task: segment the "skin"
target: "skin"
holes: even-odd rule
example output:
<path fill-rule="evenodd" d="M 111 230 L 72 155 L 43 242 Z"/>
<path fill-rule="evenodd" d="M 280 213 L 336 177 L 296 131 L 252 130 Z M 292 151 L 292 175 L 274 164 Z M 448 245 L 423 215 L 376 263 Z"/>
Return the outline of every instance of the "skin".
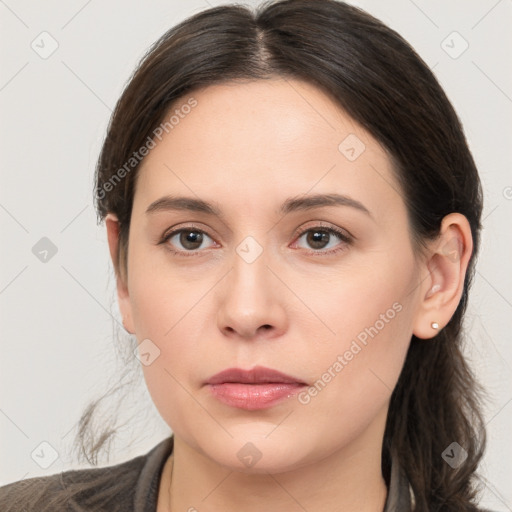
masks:
<path fill-rule="evenodd" d="M 413 251 L 406 208 L 386 150 L 321 91 L 303 81 L 275 80 L 228 83 L 195 91 L 197 106 L 152 149 L 140 167 L 130 226 L 127 276 L 124 280 L 116 261 L 119 224 L 114 214 L 107 215 L 106 224 L 111 255 L 116 269 L 119 304 L 125 328 L 141 342 L 147 338 L 160 349 L 160 356 L 142 369 L 151 396 L 159 412 L 175 434 L 175 448 L 162 473 L 157 511 L 246 511 L 276 510 L 299 511 L 383 511 L 387 490 L 381 471 L 381 449 L 390 396 L 399 376 L 413 334 L 427 341 L 436 334 L 430 323 L 447 324 L 459 302 L 472 245 L 468 221 L 455 212 L 444 218 L 438 240 L 430 241 L 424 255 Z M 294 396 L 264 410 L 248 411 L 220 403 L 203 383 L 219 371 L 231 367 L 249 369 L 257 365 L 273 368 L 313 385 L 364 330 L 373 326 L 395 303 L 401 310 L 305 405 Z M 289 198 L 332 193 L 342 194 L 362 203 L 370 214 L 349 206 L 330 205 L 281 214 L 278 209 Z M 198 198 L 218 205 L 223 218 L 203 212 L 173 210 L 144 213 L 151 203 L 168 194 Z M 161 244 L 164 233 L 186 227 L 206 232 L 202 244 L 184 246 L 178 235 Z M 364 152 L 352 162 L 337 147 L 351 133 L 366 145 Z M 327 233 L 323 248 L 306 229 L 335 227 L 352 235 L 349 243 Z M 238 245 L 251 235 L 263 251 L 251 264 L 236 252 Z M 250 441 L 262 455 L 253 467 L 245 466 L 236 453 Z"/>

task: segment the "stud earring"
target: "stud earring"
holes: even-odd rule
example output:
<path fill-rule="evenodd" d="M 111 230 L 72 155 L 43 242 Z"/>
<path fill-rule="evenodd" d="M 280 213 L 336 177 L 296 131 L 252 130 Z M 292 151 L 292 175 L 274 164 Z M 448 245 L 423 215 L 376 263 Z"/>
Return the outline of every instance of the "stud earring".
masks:
<path fill-rule="evenodd" d="M 439 324 L 436 322 L 432 322 L 431 325 L 432 328 L 437 330 L 438 328 L 439 330 Z"/>

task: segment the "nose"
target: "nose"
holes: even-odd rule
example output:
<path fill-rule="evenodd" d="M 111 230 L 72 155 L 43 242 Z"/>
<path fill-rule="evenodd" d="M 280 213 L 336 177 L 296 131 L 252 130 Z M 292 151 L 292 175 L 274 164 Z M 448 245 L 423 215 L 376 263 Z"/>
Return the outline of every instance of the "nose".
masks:
<path fill-rule="evenodd" d="M 218 310 L 217 317 L 218 327 L 225 336 L 232 339 L 243 339 L 247 340 L 276 338 L 282 335 L 288 327 L 288 318 L 285 305 L 286 295 L 280 282 L 269 267 L 264 250 L 262 255 L 254 261 L 248 262 L 235 253 L 233 259 L 233 267 L 217 290 L 218 298 Z"/>

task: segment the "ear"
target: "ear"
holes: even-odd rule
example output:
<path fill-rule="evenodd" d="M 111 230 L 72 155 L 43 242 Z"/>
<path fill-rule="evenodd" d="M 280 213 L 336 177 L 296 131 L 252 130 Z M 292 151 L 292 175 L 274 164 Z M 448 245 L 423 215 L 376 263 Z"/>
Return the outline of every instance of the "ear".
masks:
<path fill-rule="evenodd" d="M 105 219 L 109 248 L 111 257 L 115 271 L 116 277 L 116 283 L 119 307 L 123 320 L 123 325 L 126 331 L 131 334 L 135 333 L 132 314 L 131 305 L 127 283 L 122 276 L 123 272 L 120 272 L 118 259 L 119 241 L 120 223 L 116 215 L 111 213 L 108 213 Z"/>
<path fill-rule="evenodd" d="M 449 321 L 457 308 L 462 295 L 467 268 L 473 249 L 473 242 L 469 222 L 464 215 L 457 213 L 452 213 L 444 217 L 441 226 L 439 237 L 431 243 L 430 247 L 422 274 L 426 273 L 427 277 L 421 282 L 420 301 L 413 326 L 413 334 L 417 337 L 423 339 L 433 338 Z"/>

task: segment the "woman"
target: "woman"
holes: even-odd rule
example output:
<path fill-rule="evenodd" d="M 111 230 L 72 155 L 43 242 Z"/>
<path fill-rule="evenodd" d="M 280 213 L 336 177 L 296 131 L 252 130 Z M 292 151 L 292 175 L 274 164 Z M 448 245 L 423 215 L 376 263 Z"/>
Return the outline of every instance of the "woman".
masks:
<path fill-rule="evenodd" d="M 475 471 L 483 453 L 485 438 L 476 385 L 462 354 L 460 333 L 479 242 L 482 196 L 478 174 L 456 114 L 430 70 L 399 35 L 363 11 L 334 0 L 288 0 L 265 4 L 255 14 L 240 6 L 213 7 L 171 29 L 148 52 L 117 103 L 98 162 L 95 189 L 99 219 L 106 221 L 110 252 L 116 270 L 118 299 L 125 329 L 136 336 L 146 384 L 157 409 L 174 433 L 149 453 L 113 467 L 76 471 L 15 483 L 0 489 L 3 510 L 229 511 L 233 510 L 476 511 Z"/>

